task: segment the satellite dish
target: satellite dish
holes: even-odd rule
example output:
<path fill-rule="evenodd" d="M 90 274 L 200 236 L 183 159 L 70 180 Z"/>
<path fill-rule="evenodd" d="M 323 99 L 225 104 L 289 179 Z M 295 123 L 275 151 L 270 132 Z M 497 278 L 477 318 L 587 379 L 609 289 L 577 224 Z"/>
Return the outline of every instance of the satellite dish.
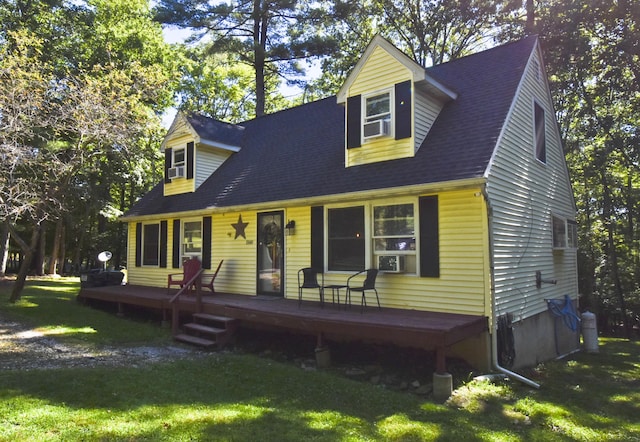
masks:
<path fill-rule="evenodd" d="M 109 251 L 103 251 L 98 254 L 98 260 L 104 263 L 105 262 L 109 261 L 112 257 L 112 253 Z"/>

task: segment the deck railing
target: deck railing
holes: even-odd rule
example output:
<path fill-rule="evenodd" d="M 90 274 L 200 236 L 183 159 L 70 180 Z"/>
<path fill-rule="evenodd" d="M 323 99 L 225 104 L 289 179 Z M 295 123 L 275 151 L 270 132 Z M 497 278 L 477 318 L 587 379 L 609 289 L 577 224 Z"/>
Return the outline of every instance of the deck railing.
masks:
<path fill-rule="evenodd" d="M 202 304 L 201 277 L 205 269 L 201 268 L 190 280 L 186 282 L 174 296 L 169 301 L 172 306 L 172 333 L 175 337 L 179 330 L 179 297 L 186 292 L 190 290 L 192 286 L 195 286 L 196 296 L 196 306 L 197 312 L 201 313 L 203 310 Z"/>

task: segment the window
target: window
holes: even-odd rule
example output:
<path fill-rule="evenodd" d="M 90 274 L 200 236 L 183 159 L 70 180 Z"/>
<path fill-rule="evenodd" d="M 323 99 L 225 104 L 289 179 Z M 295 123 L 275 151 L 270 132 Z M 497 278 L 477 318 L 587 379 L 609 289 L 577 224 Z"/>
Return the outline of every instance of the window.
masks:
<path fill-rule="evenodd" d="M 416 273 L 416 247 L 415 226 L 414 203 L 393 205 L 373 206 L 373 247 L 375 260 L 374 264 L 379 266 L 381 262 L 385 262 L 389 260 L 396 260 L 395 256 L 399 256 L 400 266 L 396 267 L 396 271 L 406 271 Z"/>
<path fill-rule="evenodd" d="M 537 159 L 542 162 L 546 164 L 546 151 L 545 114 L 544 110 L 541 106 L 534 102 L 534 116 L 535 132 L 534 136 L 535 144 L 535 154 Z"/>
<path fill-rule="evenodd" d="M 183 148 L 174 148 L 173 151 L 173 157 L 172 166 L 175 167 L 180 167 L 185 165 L 185 149 Z"/>
<path fill-rule="evenodd" d="M 367 139 L 390 134 L 391 110 L 391 92 L 385 92 L 370 96 L 364 98 L 363 138 Z"/>
<path fill-rule="evenodd" d="M 365 269 L 365 231 L 364 206 L 353 207 L 328 209 L 328 269 L 336 271 L 358 271 Z"/>
<path fill-rule="evenodd" d="M 554 215 L 552 217 L 552 225 L 553 247 L 554 249 L 577 248 L 577 223 L 573 220 L 567 219 Z"/>
<path fill-rule="evenodd" d="M 160 224 L 145 224 L 143 227 L 143 249 L 142 264 L 146 266 L 159 266 L 160 234 Z"/>
<path fill-rule="evenodd" d="M 183 223 L 183 256 L 187 257 L 200 256 L 202 251 L 202 221 L 187 221 Z"/>

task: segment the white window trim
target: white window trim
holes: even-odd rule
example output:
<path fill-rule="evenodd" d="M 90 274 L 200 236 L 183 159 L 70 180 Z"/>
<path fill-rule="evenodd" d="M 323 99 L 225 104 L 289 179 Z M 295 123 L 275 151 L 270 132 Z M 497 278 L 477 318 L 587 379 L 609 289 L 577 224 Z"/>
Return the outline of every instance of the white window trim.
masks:
<path fill-rule="evenodd" d="M 534 98 L 532 106 L 532 123 L 533 145 L 532 147 L 534 159 L 538 162 L 538 164 L 546 166 L 548 162 L 549 158 L 548 142 L 547 131 L 547 116 L 548 112 L 544 105 L 539 100 Z M 538 154 L 537 150 L 538 140 L 536 128 L 536 106 L 543 110 L 543 121 L 545 141 L 545 157 L 544 161 L 538 158 Z"/>
<path fill-rule="evenodd" d="M 172 148 L 172 167 L 180 167 L 178 166 L 186 167 L 186 147 L 181 145 L 182 146 L 177 146 Z M 183 153 L 183 159 L 181 163 L 177 165 L 176 158 L 176 153 L 180 151 L 184 152 Z"/>
<path fill-rule="evenodd" d="M 555 213 L 551 213 L 551 243 L 553 251 L 573 250 L 577 250 L 577 232 L 576 235 L 576 242 L 575 246 L 571 246 L 569 239 L 569 224 L 578 225 L 574 219 Z M 556 219 L 563 223 L 564 227 L 564 244 L 560 246 L 555 244 L 554 235 L 555 235 L 554 228 L 554 219 Z"/>
<path fill-rule="evenodd" d="M 361 120 L 360 124 L 361 130 L 361 144 L 374 141 L 380 137 L 364 137 L 364 125 L 373 121 L 384 120 L 389 120 L 389 133 L 383 137 L 391 138 L 395 136 L 395 89 L 392 87 L 378 90 L 370 93 L 362 94 L 361 107 Z M 389 94 L 389 119 L 380 118 L 367 121 L 367 99 L 384 94 Z"/>
<path fill-rule="evenodd" d="M 180 243 L 180 252 L 182 260 L 191 258 L 196 257 L 202 261 L 202 252 L 203 244 L 201 244 L 199 252 L 185 252 L 185 228 L 187 223 L 196 222 L 200 223 L 200 229 L 201 241 L 203 234 L 203 222 L 202 218 L 192 218 L 188 219 L 181 220 L 180 226 L 181 230 L 180 235 L 181 242 Z"/>
<path fill-rule="evenodd" d="M 402 271 L 402 273 L 413 275 L 417 275 L 419 267 L 419 263 L 420 255 L 419 250 L 420 246 L 419 235 L 419 208 L 417 199 L 401 199 L 397 200 L 384 200 L 371 203 L 369 212 L 371 228 L 372 233 L 370 239 L 372 253 L 371 254 L 373 260 L 372 267 L 378 268 L 378 256 L 385 255 L 415 256 L 416 263 L 416 267 L 415 271 Z M 399 205 L 409 205 L 410 203 L 413 207 L 414 230 L 412 236 L 415 241 L 415 249 L 411 250 L 375 251 L 374 243 L 376 238 L 384 238 L 390 236 L 379 236 L 375 235 L 374 223 L 375 219 L 374 212 L 376 207 Z M 409 235 L 401 235 L 405 237 Z"/>
<path fill-rule="evenodd" d="M 401 199 L 387 199 L 371 202 L 358 203 L 358 202 L 329 205 L 324 206 L 324 219 L 329 220 L 329 211 L 334 209 L 364 206 L 365 268 L 377 268 L 377 255 L 400 255 L 411 256 L 415 255 L 416 263 L 416 268 L 415 272 L 405 272 L 404 275 L 418 275 L 420 267 L 420 254 L 419 207 L 417 198 L 403 198 Z M 373 231 L 374 215 L 374 207 L 380 206 L 397 205 L 403 204 L 412 204 L 414 208 L 414 236 L 416 239 L 416 249 L 413 251 L 399 251 L 375 252 Z M 329 231 L 328 222 L 324 222 L 324 269 L 326 273 L 339 274 L 352 274 L 352 271 L 347 271 L 329 270 Z"/>

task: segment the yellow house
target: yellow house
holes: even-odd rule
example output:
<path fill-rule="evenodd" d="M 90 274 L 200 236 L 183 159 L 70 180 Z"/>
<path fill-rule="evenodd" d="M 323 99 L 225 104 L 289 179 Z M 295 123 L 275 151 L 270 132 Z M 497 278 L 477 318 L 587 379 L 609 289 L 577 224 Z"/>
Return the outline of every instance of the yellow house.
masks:
<path fill-rule="evenodd" d="M 486 319 L 486 332 L 456 346 L 455 352 L 482 367 L 518 368 L 572 351 L 578 346 L 577 330 L 568 328 L 549 308 L 549 299 L 568 303 L 565 313 L 574 311 L 577 298 L 575 207 L 538 42 L 534 36 L 437 66 L 423 68 L 381 37 L 375 37 L 336 96 L 237 124 L 229 124 L 198 115 L 178 113 L 164 141 L 165 178 L 122 218 L 128 225 L 128 283 L 165 288 L 168 274 L 179 272 L 184 259 L 197 256 L 208 270 L 225 260 L 216 281 L 217 292 L 298 299 L 298 270 L 310 266 L 322 272 L 325 284 L 343 285 L 351 274 L 369 268 L 379 269 L 376 286 L 382 308 L 465 314 Z M 304 300 L 317 300 L 317 292 L 304 291 Z"/>

